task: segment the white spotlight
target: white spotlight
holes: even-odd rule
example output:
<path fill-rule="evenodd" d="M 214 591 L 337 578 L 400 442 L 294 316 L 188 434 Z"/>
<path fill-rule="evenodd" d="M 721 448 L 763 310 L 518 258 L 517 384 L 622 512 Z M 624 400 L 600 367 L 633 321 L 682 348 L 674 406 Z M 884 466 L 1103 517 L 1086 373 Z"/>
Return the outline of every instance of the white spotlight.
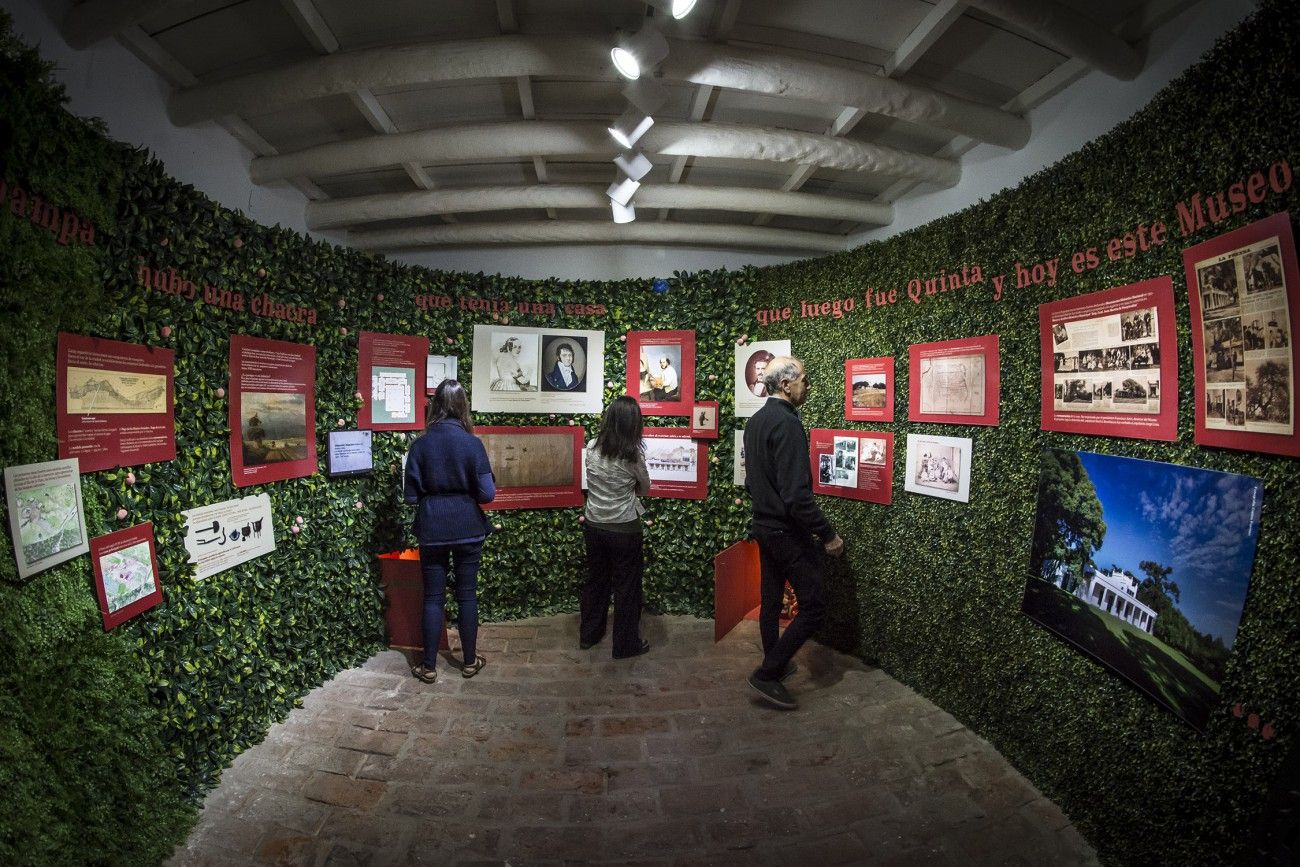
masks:
<path fill-rule="evenodd" d="M 634 107 L 629 107 L 615 122 L 608 127 L 609 133 L 620 146 L 625 149 L 631 149 L 641 137 L 654 123 L 653 118 Z"/>
<path fill-rule="evenodd" d="M 611 201 L 611 206 L 614 224 L 624 224 L 629 223 L 635 220 L 636 216 L 634 207 L 630 205 L 624 206 L 615 201 Z"/>
<path fill-rule="evenodd" d="M 670 14 L 675 19 L 679 20 L 687 16 L 693 9 L 696 5 L 697 0 L 646 0 L 650 5 Z"/>
<path fill-rule="evenodd" d="M 619 170 L 635 181 L 640 181 L 653 167 L 652 163 L 639 151 L 624 151 L 615 157 L 613 161 Z"/>
<path fill-rule="evenodd" d="M 612 183 L 607 189 L 607 196 L 613 201 L 621 205 L 627 205 L 640 186 L 639 182 L 629 177 L 624 177 Z"/>
<path fill-rule="evenodd" d="M 620 35 L 616 45 L 611 51 L 611 58 L 617 70 L 627 79 L 636 80 L 643 72 L 651 69 L 657 65 L 667 56 L 669 49 L 666 39 L 648 20 L 638 32 L 630 36 Z"/>

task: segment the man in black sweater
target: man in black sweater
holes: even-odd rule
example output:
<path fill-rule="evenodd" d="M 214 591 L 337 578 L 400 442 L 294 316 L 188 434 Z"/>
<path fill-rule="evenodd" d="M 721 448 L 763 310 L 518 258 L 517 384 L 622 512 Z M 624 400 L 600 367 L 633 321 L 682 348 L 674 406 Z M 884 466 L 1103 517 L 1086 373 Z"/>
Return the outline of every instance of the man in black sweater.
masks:
<path fill-rule="evenodd" d="M 768 362 L 764 378 L 769 398 L 749 422 L 744 434 L 746 485 L 752 500 L 752 535 L 759 545 L 761 568 L 760 634 L 764 653 L 763 662 L 747 680 L 768 702 L 787 710 L 798 705 L 781 681 L 793 671 L 792 657 L 821 624 L 826 612 L 825 556 L 840 557 L 844 544 L 813 499 L 807 436 L 797 410 L 806 400 L 810 386 L 802 361 L 779 355 Z M 785 582 L 789 582 L 798 601 L 798 613 L 782 635 L 778 627 Z"/>

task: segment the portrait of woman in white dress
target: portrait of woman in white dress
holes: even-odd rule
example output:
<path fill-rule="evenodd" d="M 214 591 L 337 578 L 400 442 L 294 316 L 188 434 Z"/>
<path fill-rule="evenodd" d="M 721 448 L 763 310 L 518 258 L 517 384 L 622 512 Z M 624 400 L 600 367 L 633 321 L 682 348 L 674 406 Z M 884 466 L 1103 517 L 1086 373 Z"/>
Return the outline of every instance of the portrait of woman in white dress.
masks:
<path fill-rule="evenodd" d="M 527 360 L 522 358 L 523 344 L 520 338 L 512 336 L 506 339 L 498 349 L 494 358 L 494 375 L 490 386 L 492 391 L 538 391 L 538 386 L 533 375 L 533 366 Z"/>

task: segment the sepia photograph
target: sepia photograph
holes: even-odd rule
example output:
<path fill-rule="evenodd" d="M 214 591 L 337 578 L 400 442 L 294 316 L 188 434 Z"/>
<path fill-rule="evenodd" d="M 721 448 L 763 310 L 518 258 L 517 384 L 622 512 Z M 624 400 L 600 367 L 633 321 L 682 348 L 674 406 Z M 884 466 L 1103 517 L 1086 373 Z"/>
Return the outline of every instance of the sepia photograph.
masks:
<path fill-rule="evenodd" d="M 1244 267 L 1247 295 L 1280 290 L 1285 288 L 1279 245 L 1274 243 L 1255 251 L 1247 253 L 1244 257 Z"/>
<path fill-rule="evenodd" d="M 971 439 L 926 435 L 908 434 L 907 441 L 906 474 L 904 481 L 905 491 L 964 502 L 969 501 Z"/>
<path fill-rule="evenodd" d="M 862 463 L 878 466 L 885 465 L 887 451 L 885 439 L 863 437 L 861 441 L 861 452 L 860 459 Z"/>
<path fill-rule="evenodd" d="M 1206 321 L 1204 327 L 1205 367 L 1207 382 L 1241 382 L 1244 362 L 1244 343 L 1240 318 L 1235 317 Z"/>
<path fill-rule="evenodd" d="M 702 439 L 717 439 L 719 435 L 719 424 L 720 410 L 718 401 L 699 401 L 692 406 L 690 431 L 692 437 Z"/>
<path fill-rule="evenodd" d="M 498 489 L 563 486 L 571 485 L 574 479 L 573 438 L 566 433 L 477 433 L 487 452 L 495 476 Z"/>
<path fill-rule="evenodd" d="M 1245 413 L 1247 422 L 1264 425 L 1285 427 L 1289 433 L 1292 425 L 1292 409 L 1291 402 L 1293 393 L 1289 358 L 1250 360 L 1244 366 L 1245 398 Z"/>
<path fill-rule="evenodd" d="M 1152 338 L 1155 333 L 1154 329 L 1155 321 L 1155 309 L 1143 309 L 1120 314 L 1121 330 L 1121 339 L 1126 341 Z"/>
<path fill-rule="evenodd" d="M 1201 300 L 1203 316 L 1222 315 L 1229 312 L 1237 305 L 1239 295 L 1236 268 L 1236 258 L 1198 268 L 1197 272 L 1199 292 Z"/>

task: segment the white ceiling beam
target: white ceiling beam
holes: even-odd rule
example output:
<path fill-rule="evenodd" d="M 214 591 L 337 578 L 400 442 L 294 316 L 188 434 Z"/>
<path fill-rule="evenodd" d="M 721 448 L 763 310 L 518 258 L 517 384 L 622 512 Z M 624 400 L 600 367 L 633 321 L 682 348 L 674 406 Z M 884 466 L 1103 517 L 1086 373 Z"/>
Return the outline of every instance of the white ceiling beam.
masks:
<path fill-rule="evenodd" d="M 369 137 L 319 145 L 288 154 L 255 158 L 250 165 L 250 179 L 259 184 L 302 175 L 317 177 L 373 170 L 415 162 L 422 165 L 531 159 L 536 156 L 587 156 L 612 159 L 616 150 L 603 122 L 557 122 L 523 121 L 468 125 Z M 827 168 L 897 177 L 912 177 L 942 185 L 954 185 L 961 177 L 958 163 L 873 144 L 796 131 L 712 123 L 657 122 L 640 141 L 647 152 L 672 156 L 699 156 L 781 163 L 805 163 Z"/>
<path fill-rule="evenodd" d="M 883 72 L 886 76 L 895 77 L 905 74 L 920 58 L 949 28 L 964 12 L 967 3 L 957 0 L 940 0 L 904 40 L 895 51 L 891 59 L 886 62 Z"/>
<path fill-rule="evenodd" d="M 966 4 L 957 0 L 940 0 L 903 41 L 883 66 L 882 71 L 887 78 L 905 74 L 962 14 Z M 846 106 L 829 127 L 826 134 L 830 136 L 842 136 L 848 134 L 868 113 L 862 108 Z M 800 189 L 815 173 L 816 166 L 802 165 L 796 169 L 782 186 L 783 190 L 791 191 Z M 764 225 L 770 221 L 772 214 L 762 214 L 754 221 L 756 225 Z"/>
<path fill-rule="evenodd" d="M 362 89 L 385 90 L 439 82 L 545 76 L 576 80 L 615 80 L 606 38 L 581 36 L 504 36 L 482 39 L 386 47 L 344 52 L 175 92 L 167 103 L 172 122 L 182 126 L 230 113 L 261 114 L 283 106 Z M 925 88 L 815 60 L 729 46 L 670 39 L 671 53 L 659 69 L 663 79 L 855 108 L 947 130 L 1006 147 L 1019 148 L 1029 139 L 1029 124 L 1014 114 Z"/>
<path fill-rule="evenodd" d="M 689 119 L 694 122 L 699 122 L 705 119 L 715 89 L 706 85 L 697 88 L 690 108 Z M 682 155 L 675 158 L 670 169 L 669 182 L 675 184 L 680 182 L 690 161 L 690 157 Z M 664 220 L 668 219 L 669 211 L 665 209 L 660 211 L 657 219 Z"/>
<path fill-rule="evenodd" d="M 369 195 L 309 203 L 306 209 L 307 226 L 312 229 L 332 229 L 400 219 L 411 219 L 457 212 L 486 212 L 524 208 L 603 208 L 609 205 L 604 185 L 541 185 L 537 186 L 495 186 L 443 189 L 435 191 Z M 884 226 L 893 220 L 892 206 L 822 195 L 766 190 L 744 187 L 717 187 L 674 184 L 644 184 L 637 191 L 636 205 L 651 208 L 722 210 L 743 212 L 766 211 L 796 216 L 845 220 Z"/>
<path fill-rule="evenodd" d="M 86 2 L 73 6 L 64 17 L 61 28 L 62 35 L 69 45 L 76 49 L 84 49 L 98 41 L 114 35 L 138 23 L 151 14 L 175 2 L 175 0 L 86 0 Z"/>
<path fill-rule="evenodd" d="M 550 244 L 640 244 L 760 249 L 764 250 L 781 249 L 804 252 L 838 252 L 845 249 L 844 236 L 745 226 L 692 223 L 666 223 L 639 221 L 620 225 L 605 221 L 551 221 L 518 223 L 464 223 L 451 226 L 433 226 L 348 233 L 348 245 L 358 249 L 384 251 L 455 246 Z"/>
<path fill-rule="evenodd" d="M 1141 54 L 1120 37 L 1092 19 L 1054 0 L 967 0 L 969 5 L 1014 25 L 1066 56 L 1082 60 L 1090 66 L 1120 80 L 1133 80 L 1141 70 L 1144 62 Z"/>
<path fill-rule="evenodd" d="M 333 54 L 339 50 L 340 43 L 317 9 L 313 0 L 281 0 L 281 4 L 315 49 L 322 54 Z"/>

